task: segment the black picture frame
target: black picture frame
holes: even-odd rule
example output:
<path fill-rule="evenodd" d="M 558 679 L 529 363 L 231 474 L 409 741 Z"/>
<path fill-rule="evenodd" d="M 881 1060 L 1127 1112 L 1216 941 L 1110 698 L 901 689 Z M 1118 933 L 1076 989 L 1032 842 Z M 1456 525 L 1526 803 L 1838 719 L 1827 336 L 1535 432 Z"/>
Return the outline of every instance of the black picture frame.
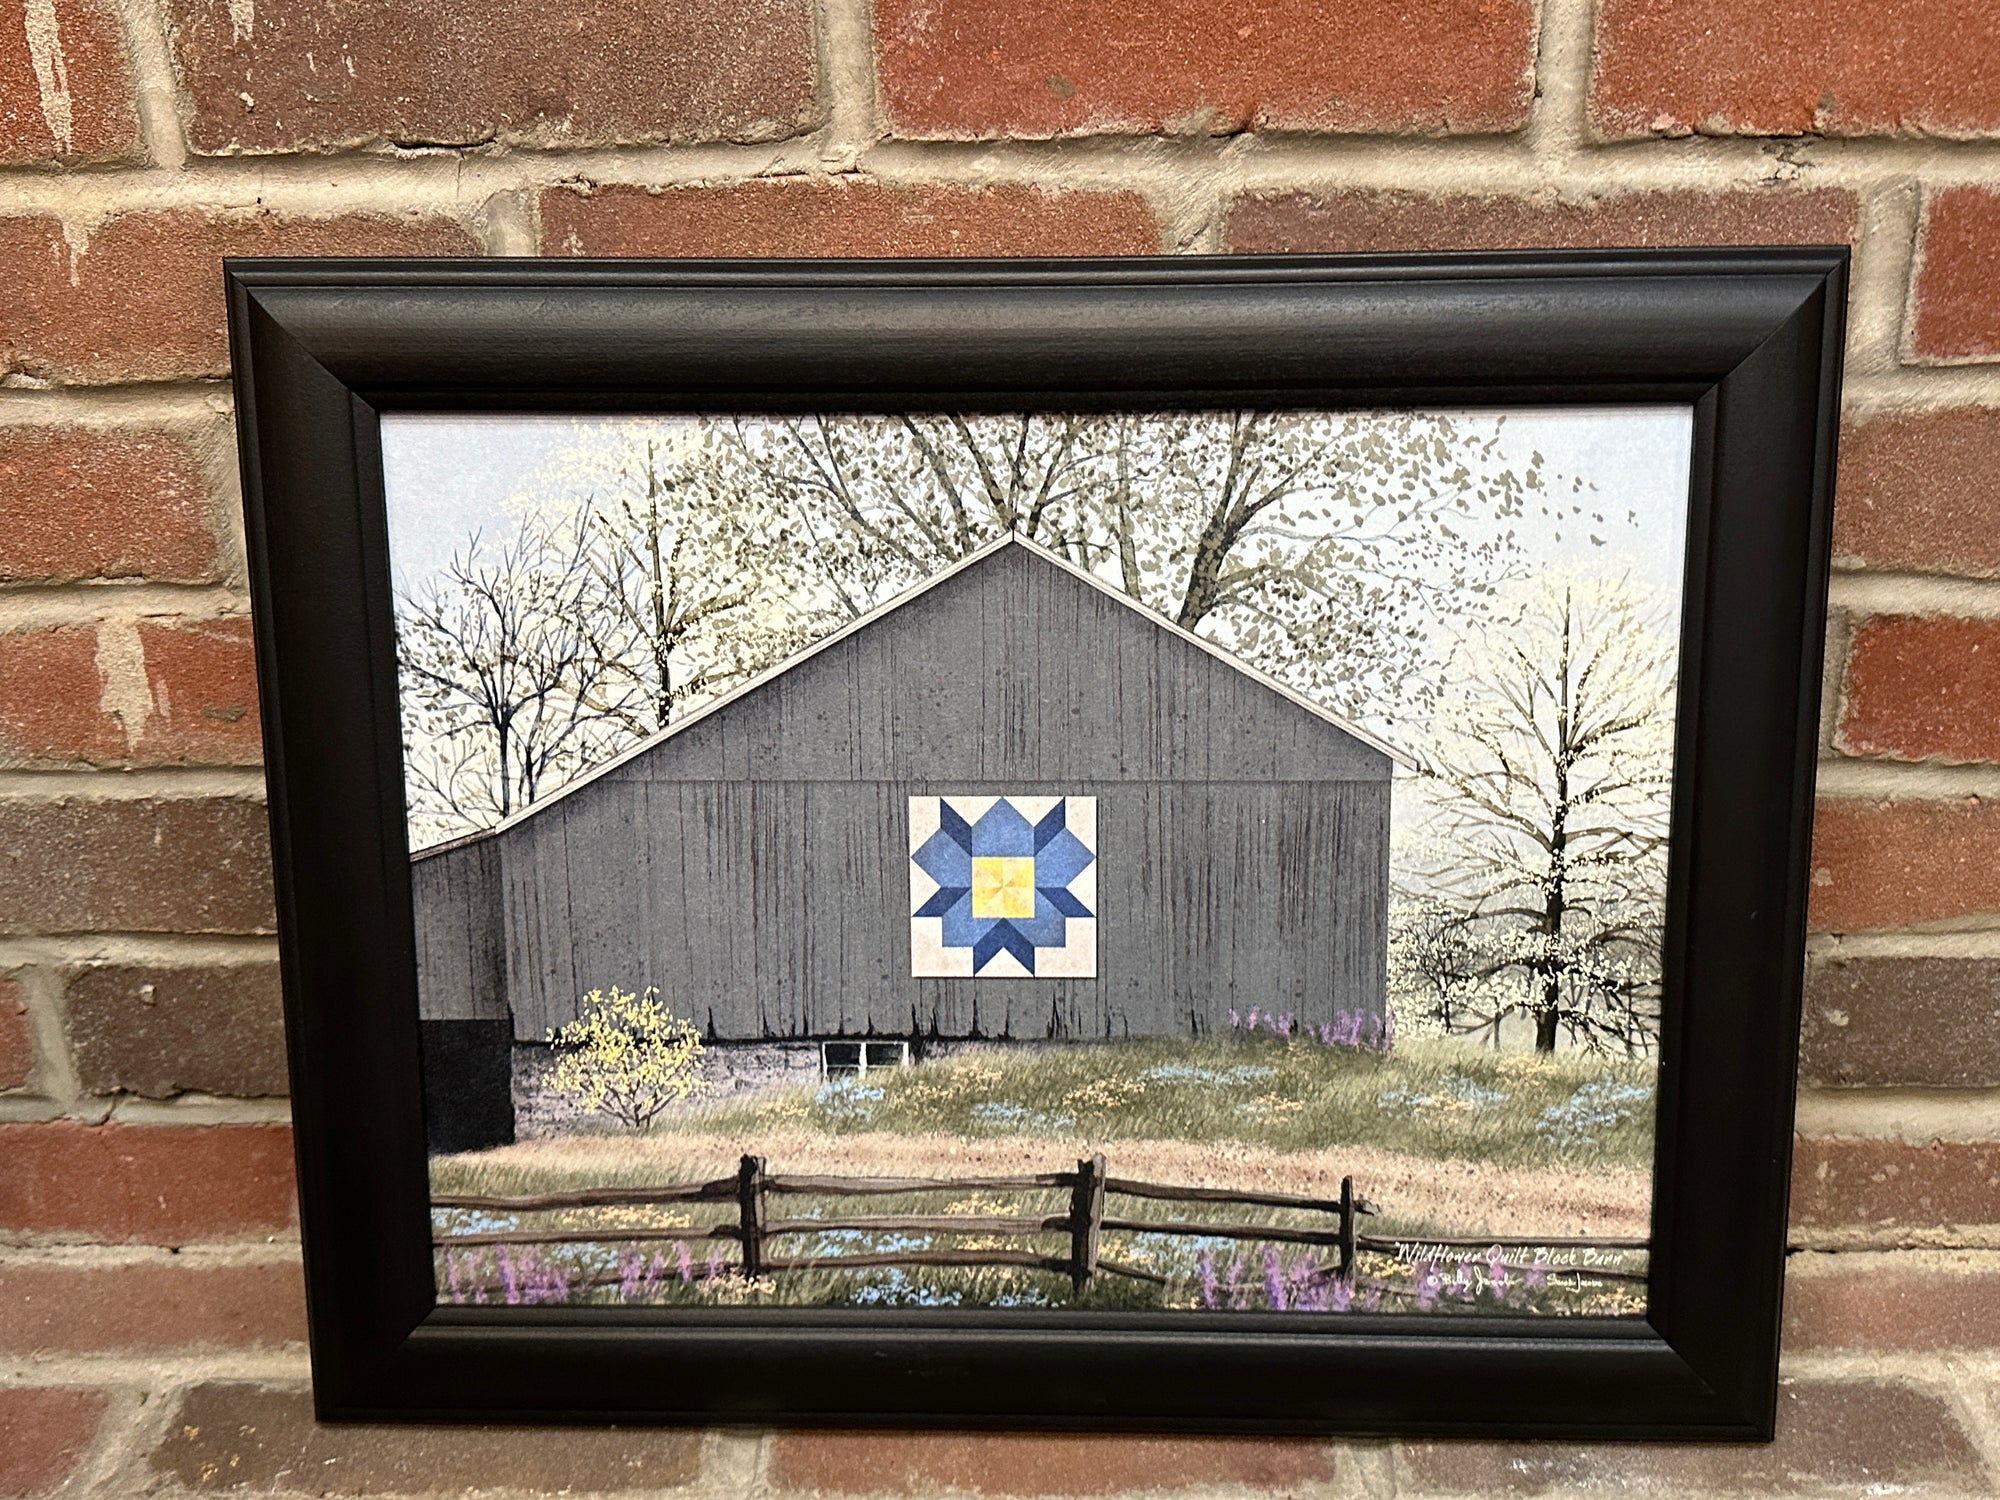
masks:
<path fill-rule="evenodd" d="M 1747 1440 L 1772 1432 L 1848 251 L 1807 248 L 1425 255 L 933 262 L 231 260 L 226 274 L 277 890 L 315 1394 L 325 1420 L 801 1423 Z M 1694 424 L 1648 1314 L 1644 1320 L 1203 1314 L 437 1306 L 434 1296 L 379 414 L 393 409 L 522 411 L 1583 404 L 1691 401 Z"/>

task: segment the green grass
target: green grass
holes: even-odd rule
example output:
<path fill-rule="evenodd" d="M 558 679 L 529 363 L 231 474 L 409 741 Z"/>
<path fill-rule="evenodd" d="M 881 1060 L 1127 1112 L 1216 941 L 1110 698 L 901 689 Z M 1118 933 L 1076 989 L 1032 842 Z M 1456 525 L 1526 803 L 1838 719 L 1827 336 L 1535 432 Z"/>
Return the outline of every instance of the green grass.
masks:
<path fill-rule="evenodd" d="M 836 1135 L 869 1130 L 969 1137 L 1082 1135 L 1101 1140 L 1235 1141 L 1280 1150 L 1308 1150 L 1351 1142 L 1417 1154 L 1535 1167 L 1574 1162 L 1642 1167 L 1652 1158 L 1652 1098 L 1611 1096 L 1613 1120 L 1593 1123 L 1592 1097 L 1575 1104 L 1579 1089 L 1651 1091 L 1654 1066 L 1563 1052 L 1548 1058 L 1487 1050 L 1449 1039 L 1405 1040 L 1388 1055 L 1262 1037 L 1218 1042 L 1152 1040 L 1065 1046 L 983 1047 L 903 1069 L 869 1073 L 864 1086 L 796 1086 L 691 1111 L 658 1123 L 655 1131 L 754 1136 L 781 1127 Z M 1572 1119 L 1546 1118 L 1569 1107 Z"/>
<path fill-rule="evenodd" d="M 1363 1145 L 1425 1157 L 1573 1171 L 1648 1165 L 1652 1147 L 1652 1066 L 1563 1053 L 1551 1058 L 1496 1053 L 1447 1039 L 1406 1039 L 1388 1056 L 1262 1037 L 1218 1042 L 1153 1040 L 1066 1047 L 979 1047 L 853 1082 L 785 1087 L 690 1109 L 652 1127 L 645 1151 L 627 1163 L 601 1152 L 541 1153 L 531 1162 L 481 1154 L 437 1159 L 432 1176 L 438 1193 L 508 1194 L 717 1176 L 716 1162 L 674 1158 L 674 1137 L 739 1140 L 746 1151 L 776 1134 L 848 1135 L 1245 1144 L 1280 1151 L 1331 1151 Z M 604 1228 L 602 1243 L 528 1253 L 521 1274 L 611 1277 L 637 1253 L 648 1268 L 638 1300 L 665 1304 L 734 1302 L 827 1305 L 1190 1307 L 1205 1305 L 1204 1281 L 1220 1273 L 1223 1303 L 1267 1307 L 1265 1245 L 1108 1231 L 1103 1254 L 1166 1275 L 1167 1287 L 1104 1274 L 1078 1299 L 1065 1278 L 1029 1268 L 787 1272 L 766 1282 L 682 1280 L 679 1244 L 620 1244 L 618 1229 L 690 1227 L 729 1219 L 731 1204 L 700 1204 L 489 1215 L 440 1210 L 439 1228 Z M 914 1214 L 1064 1214 L 1068 1192 L 958 1191 L 878 1197 L 773 1196 L 773 1218 Z M 1066 1254 L 1067 1236 L 814 1231 L 778 1240 L 770 1253 L 792 1257 L 982 1244 Z M 1275 1208 L 1123 1200 L 1112 1203 L 1113 1217 L 1329 1227 L 1331 1215 Z M 1630 1287 L 1575 1292 L 1554 1284 L 1536 1294 L 1539 1311 L 1634 1311 Z M 1362 1286 L 1380 1288 L 1384 1307 L 1410 1307 L 1417 1271 L 1384 1255 L 1362 1256 Z M 458 1252 L 461 1283 L 496 1286 L 500 1267 L 494 1251 Z M 1361 1232 L 1421 1238 L 1433 1227 L 1392 1209 Z M 1331 1262 L 1331 1249 L 1283 1246 L 1274 1252 L 1292 1272 Z M 568 1292 L 568 1300 L 623 1301 L 630 1289 L 613 1285 Z M 688 1241 L 685 1252 L 698 1266 L 710 1247 Z M 1643 1269 L 1643 1251 L 1612 1262 Z M 440 1285 L 452 1275 L 440 1257 Z"/>

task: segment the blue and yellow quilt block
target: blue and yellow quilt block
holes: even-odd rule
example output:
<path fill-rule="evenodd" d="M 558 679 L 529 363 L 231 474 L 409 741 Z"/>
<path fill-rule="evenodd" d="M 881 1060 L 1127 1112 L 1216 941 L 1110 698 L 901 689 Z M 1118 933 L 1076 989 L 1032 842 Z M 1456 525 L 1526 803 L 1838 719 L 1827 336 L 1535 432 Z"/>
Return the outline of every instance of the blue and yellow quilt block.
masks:
<path fill-rule="evenodd" d="M 1096 973 L 1096 798 L 1090 797 L 1004 795 L 910 797 L 912 977 L 1094 977 Z"/>

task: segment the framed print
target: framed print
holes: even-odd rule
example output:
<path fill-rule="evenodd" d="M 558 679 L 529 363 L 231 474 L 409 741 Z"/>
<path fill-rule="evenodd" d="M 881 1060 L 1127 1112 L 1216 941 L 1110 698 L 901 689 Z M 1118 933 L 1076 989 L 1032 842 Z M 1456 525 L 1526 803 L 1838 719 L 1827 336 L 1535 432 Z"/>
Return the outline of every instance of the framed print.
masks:
<path fill-rule="evenodd" d="M 328 1419 L 794 1422 L 1758 1439 L 1771 1434 L 1846 252 L 1795 249 L 996 263 L 233 261 L 228 280 L 281 923 L 316 1399 Z"/>

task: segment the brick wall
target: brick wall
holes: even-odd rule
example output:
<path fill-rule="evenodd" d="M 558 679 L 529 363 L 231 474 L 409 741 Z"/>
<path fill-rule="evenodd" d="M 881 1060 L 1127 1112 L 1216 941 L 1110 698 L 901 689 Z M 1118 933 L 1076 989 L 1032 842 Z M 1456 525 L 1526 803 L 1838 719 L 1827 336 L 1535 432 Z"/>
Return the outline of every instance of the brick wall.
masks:
<path fill-rule="evenodd" d="M 2000 1483 L 2000 138 L 2000 9 L 1987 0 L 1554 0 L 877 0 L 582 0 L 560 7 L 523 0 L 15 0 L 0 11 L 0 1371 L 0 1496 L 235 1490 L 337 1494 L 590 1491 L 1445 1494 L 1641 1487 L 1688 1495 L 1822 1491 L 1985 1495 Z M 1781 1439 L 1773 1450 L 765 1433 L 564 1434 L 317 1430 L 309 1423 L 263 812 L 217 261 L 222 253 L 1119 253 L 1721 241 L 1850 240 L 1857 252 L 1824 746 Z"/>

